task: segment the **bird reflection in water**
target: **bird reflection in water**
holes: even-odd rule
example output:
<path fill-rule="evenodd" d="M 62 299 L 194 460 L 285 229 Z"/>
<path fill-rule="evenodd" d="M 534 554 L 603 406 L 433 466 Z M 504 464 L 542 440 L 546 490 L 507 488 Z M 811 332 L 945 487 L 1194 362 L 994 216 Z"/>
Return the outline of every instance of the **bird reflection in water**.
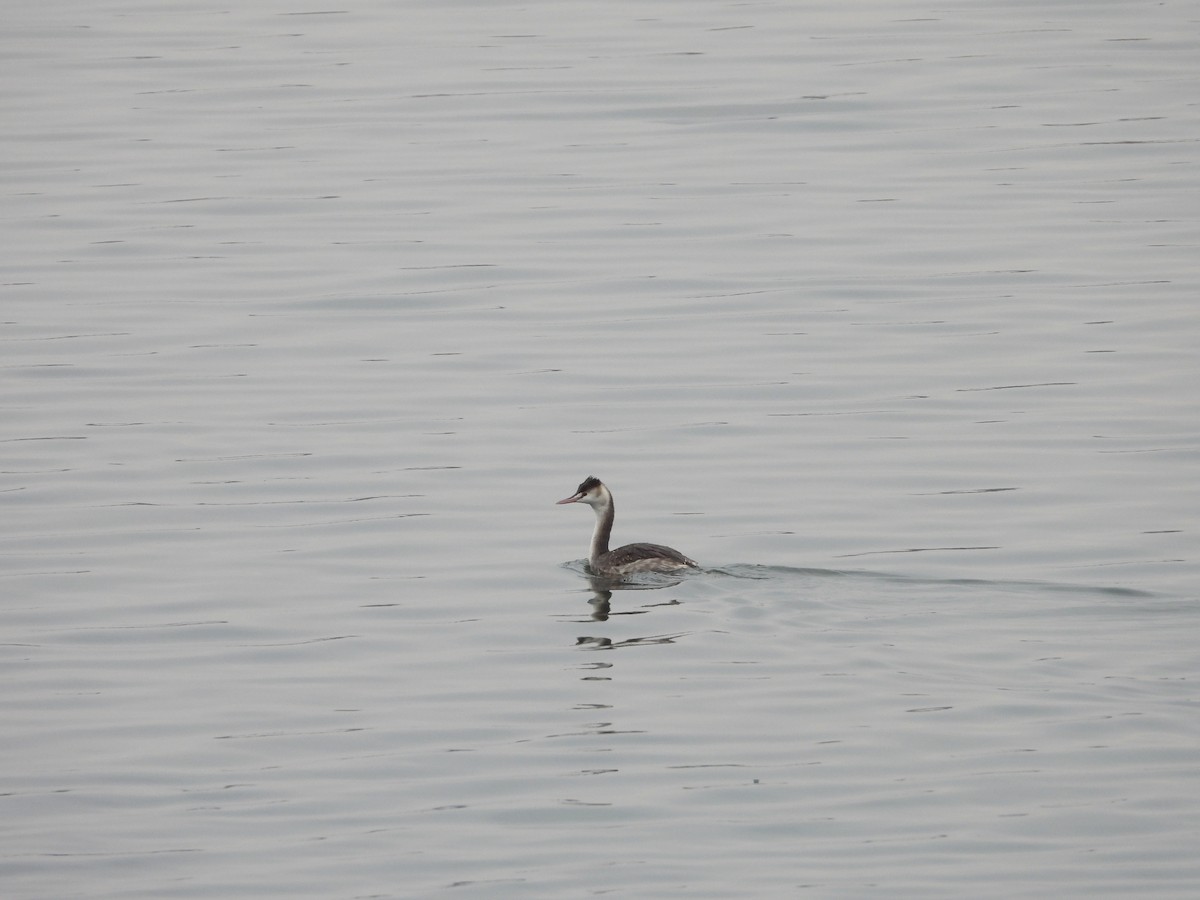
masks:
<path fill-rule="evenodd" d="M 651 582 L 634 582 L 594 575 L 588 575 L 588 579 L 593 595 L 588 601 L 592 608 L 591 618 L 597 621 L 605 621 L 612 615 L 642 615 L 653 607 L 679 605 L 679 601 L 674 598 L 659 603 L 641 604 L 640 608 L 613 613 L 611 607 L 613 591 L 637 591 L 658 590 L 680 584 L 679 579 L 674 579 Z"/>
<path fill-rule="evenodd" d="M 581 636 L 576 639 L 576 646 L 581 649 L 596 650 L 604 650 L 617 649 L 630 646 L 637 646 L 655 644 L 666 644 L 675 643 L 678 638 L 683 637 L 687 633 L 679 633 L 675 634 L 651 636 L 614 641 L 610 638 L 603 637 Z"/>

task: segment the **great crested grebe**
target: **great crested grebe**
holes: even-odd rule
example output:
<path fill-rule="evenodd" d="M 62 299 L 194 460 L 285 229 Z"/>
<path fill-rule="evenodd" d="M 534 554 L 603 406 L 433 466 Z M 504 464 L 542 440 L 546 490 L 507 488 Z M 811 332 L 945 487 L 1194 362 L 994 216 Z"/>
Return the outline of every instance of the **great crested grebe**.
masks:
<path fill-rule="evenodd" d="M 591 543 L 589 565 L 594 575 L 615 576 L 639 572 L 674 573 L 685 569 L 698 567 L 697 563 L 673 548 L 651 543 L 632 543 L 610 551 L 609 544 L 614 518 L 614 506 L 612 494 L 602 482 L 594 477 L 589 477 L 580 484 L 575 494 L 557 502 L 558 505 L 581 502 L 593 507 L 597 520 Z"/>

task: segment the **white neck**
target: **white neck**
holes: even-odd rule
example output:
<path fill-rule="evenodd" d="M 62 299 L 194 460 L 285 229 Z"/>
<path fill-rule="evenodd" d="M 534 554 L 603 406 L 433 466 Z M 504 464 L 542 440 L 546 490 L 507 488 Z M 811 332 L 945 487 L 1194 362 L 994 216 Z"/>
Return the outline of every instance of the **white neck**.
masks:
<path fill-rule="evenodd" d="M 611 494 L 606 487 L 601 487 L 601 502 L 592 506 L 596 516 L 596 524 L 591 543 L 590 562 L 595 565 L 599 557 L 609 551 L 609 543 L 615 515 L 615 509 Z"/>

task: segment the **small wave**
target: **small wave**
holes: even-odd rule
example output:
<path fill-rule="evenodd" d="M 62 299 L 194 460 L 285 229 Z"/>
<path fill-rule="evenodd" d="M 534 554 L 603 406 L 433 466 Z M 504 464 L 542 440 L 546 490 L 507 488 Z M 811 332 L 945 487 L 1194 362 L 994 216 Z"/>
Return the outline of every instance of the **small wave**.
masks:
<path fill-rule="evenodd" d="M 703 569 L 706 574 L 757 581 L 824 578 L 855 579 L 886 582 L 899 585 L 941 587 L 951 586 L 997 590 L 1037 591 L 1074 594 L 1101 595 L 1126 598 L 1150 598 L 1158 596 L 1155 592 L 1120 586 L 1071 583 L 1026 579 L 935 578 L 872 570 L 838 569 L 736 563 Z"/>

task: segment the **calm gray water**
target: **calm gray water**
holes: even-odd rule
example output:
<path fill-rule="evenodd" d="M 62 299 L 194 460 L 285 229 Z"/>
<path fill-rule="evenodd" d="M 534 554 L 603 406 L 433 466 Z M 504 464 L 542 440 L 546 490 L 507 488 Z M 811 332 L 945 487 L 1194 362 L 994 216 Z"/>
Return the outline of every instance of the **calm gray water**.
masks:
<path fill-rule="evenodd" d="M 0 890 L 6 898 L 1122 897 L 1191 898 L 1200 888 L 1199 554 L 1200 136 L 1194 3 L 807 3 L 366 1 L 344 7 L 63 0 L 10 8 L 1 42 L 4 279 L 0 296 L 0 711 Z M 681 583 L 607 592 L 581 571 L 592 519 L 586 508 L 553 506 L 590 473 L 606 479 L 618 499 L 617 539 L 669 542 L 706 566 Z"/>

